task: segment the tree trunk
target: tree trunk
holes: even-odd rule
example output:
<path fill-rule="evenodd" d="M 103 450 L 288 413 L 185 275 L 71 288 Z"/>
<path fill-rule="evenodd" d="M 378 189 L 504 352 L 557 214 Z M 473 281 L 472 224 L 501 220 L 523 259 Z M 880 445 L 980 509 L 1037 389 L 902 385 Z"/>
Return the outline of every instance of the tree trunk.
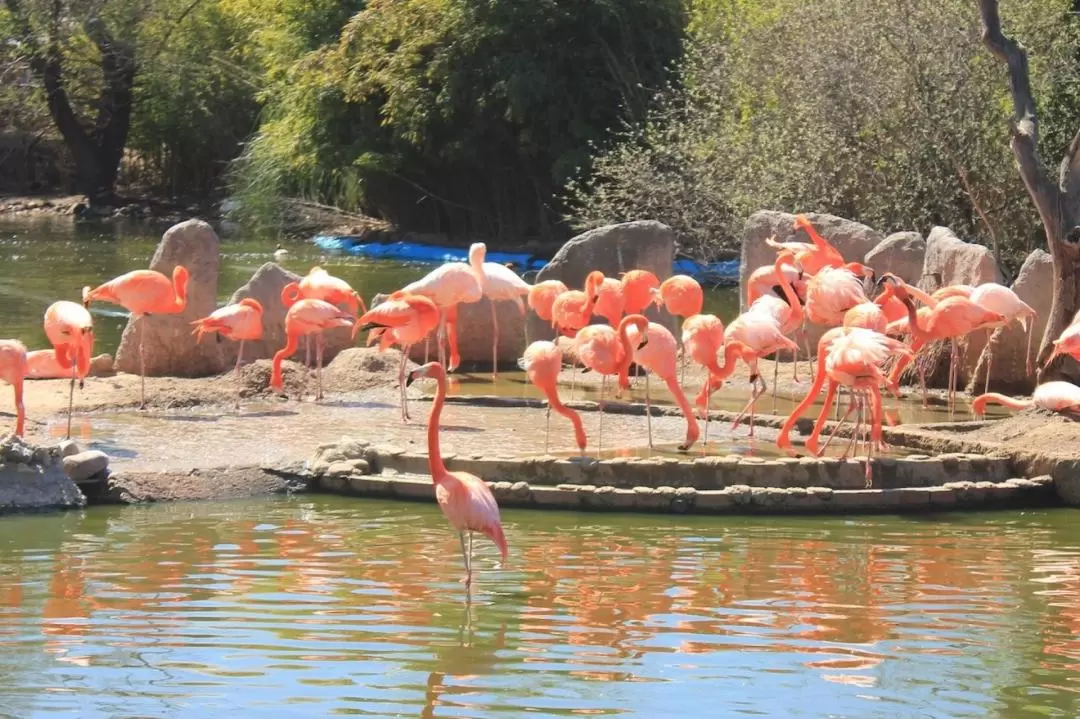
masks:
<path fill-rule="evenodd" d="M 1061 165 L 1056 184 L 1051 180 L 1037 153 L 1038 126 L 1034 100 L 1031 92 L 1026 49 L 1002 33 L 997 0 L 978 0 L 983 28 L 983 41 L 992 54 L 1007 65 L 1014 114 L 1010 121 L 1012 137 L 1010 143 L 1023 181 L 1043 223 L 1048 249 L 1053 261 L 1053 303 L 1037 357 L 1037 363 L 1040 367 L 1052 351 L 1052 343 L 1069 324 L 1080 308 L 1080 173 L 1080 130 L 1075 136 Z M 1077 380 L 1080 376 L 1080 365 L 1070 357 L 1060 357 L 1039 371 L 1039 383 L 1052 379 Z"/>

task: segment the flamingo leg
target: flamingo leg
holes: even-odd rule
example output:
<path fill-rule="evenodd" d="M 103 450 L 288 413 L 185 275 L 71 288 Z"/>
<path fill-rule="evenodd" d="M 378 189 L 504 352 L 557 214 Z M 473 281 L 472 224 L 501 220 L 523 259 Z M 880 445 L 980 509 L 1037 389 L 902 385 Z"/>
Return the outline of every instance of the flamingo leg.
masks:
<path fill-rule="evenodd" d="M 989 386 L 992 367 L 993 352 L 992 345 L 992 336 L 989 328 L 987 331 L 987 340 L 986 347 L 987 361 L 984 385 L 984 394 L 989 392 Z"/>
<path fill-rule="evenodd" d="M 570 400 L 574 402 L 576 391 L 576 383 L 577 365 L 576 361 L 572 360 L 571 364 L 572 368 L 572 378 Z M 602 395 L 601 397 L 601 405 L 602 403 Z"/>
<path fill-rule="evenodd" d="M 752 441 L 754 437 L 755 419 L 755 409 L 757 399 L 767 391 L 767 387 L 763 378 L 759 374 L 755 376 L 761 384 L 760 388 L 752 397 L 750 408 L 749 407 L 750 421 L 749 437 Z"/>
<path fill-rule="evenodd" d="M 429 362 L 430 346 L 430 333 L 425 337 L 424 360 L 424 364 L 427 364 Z"/>
<path fill-rule="evenodd" d="M 444 343 L 446 336 L 446 312 L 445 308 L 440 308 L 440 312 L 438 328 L 436 336 L 436 339 L 439 361 L 446 368 L 445 346 Z"/>
<path fill-rule="evenodd" d="M 550 402 L 548 402 L 546 414 L 545 444 L 545 448 L 544 449 L 546 455 L 549 449 L 550 431 L 551 409 Z"/>
<path fill-rule="evenodd" d="M 461 546 L 461 550 L 466 573 L 463 582 L 467 588 L 471 586 L 472 575 L 471 560 L 471 532 L 469 533 L 470 537 L 469 546 L 466 546 L 465 531 L 463 530 L 459 532 L 459 541 Z"/>
<path fill-rule="evenodd" d="M 711 374 L 707 370 L 706 393 L 705 421 L 703 447 L 708 445 L 708 437 L 711 409 L 711 397 L 712 391 Z"/>
<path fill-rule="evenodd" d="M 139 347 L 140 369 L 140 401 L 139 410 L 145 409 L 145 378 L 146 374 L 145 367 L 145 331 L 140 331 Z M 140 319 L 140 330 L 143 330 L 144 319 Z"/>
<path fill-rule="evenodd" d="M 304 366 L 308 368 L 312 367 L 311 362 L 311 339 L 310 335 L 306 335 L 304 339 L 305 345 L 305 357 Z"/>
<path fill-rule="evenodd" d="M 653 449 L 653 442 L 651 416 L 651 405 L 649 372 L 645 372 L 645 388 L 646 410 L 647 422 L 648 444 L 649 448 Z"/>
<path fill-rule="evenodd" d="M 316 337 L 316 401 L 323 399 L 322 376 L 322 368 L 324 345 L 324 338 L 321 332 Z"/>
<path fill-rule="evenodd" d="M 496 305 L 495 300 L 490 300 L 489 303 L 491 308 L 493 340 L 492 341 L 492 377 L 493 381 L 497 379 L 498 347 L 499 334 L 498 329 Z"/>
<path fill-rule="evenodd" d="M 1027 335 L 1026 366 L 1027 374 L 1030 376 L 1034 374 L 1034 370 L 1031 357 L 1034 322 L 1035 319 L 1033 315 L 1029 324 L 1026 318 L 1024 322 Z"/>
<path fill-rule="evenodd" d="M 597 449 L 598 459 L 602 452 L 602 441 L 603 419 L 603 404 L 604 392 L 606 384 L 606 375 L 601 375 L 601 380 L 600 399 L 598 407 L 599 409 L 599 424 Z"/>
<path fill-rule="evenodd" d="M 399 366 L 398 379 L 399 377 L 399 390 L 401 394 L 401 405 L 402 419 L 403 423 L 408 423 L 410 418 L 408 413 L 407 400 L 407 390 L 405 384 L 405 372 L 408 359 L 408 354 L 409 346 L 404 348 Z"/>
<path fill-rule="evenodd" d="M 837 425 L 826 440 L 821 450 L 824 454 L 834 439 L 838 436 L 840 431 L 847 422 L 850 416 L 856 407 L 854 396 L 852 396 L 849 401 L 848 406 L 844 414 L 840 419 Z M 851 442 L 845 450 L 843 457 L 846 457 L 851 448 Z"/>
<path fill-rule="evenodd" d="M 820 456 L 820 451 L 817 445 L 829 413 L 837 388 L 837 383 L 830 379 L 826 391 L 822 406 L 810 437 L 806 440 L 805 445 L 807 451 L 815 456 Z"/>
<path fill-rule="evenodd" d="M 871 409 L 870 428 L 871 440 L 869 444 L 865 474 L 867 488 L 872 488 L 872 455 L 875 450 L 881 451 L 885 448 L 882 439 L 882 419 L 883 411 L 880 390 L 876 385 L 870 388 L 870 401 Z"/>
<path fill-rule="evenodd" d="M 744 415 L 749 412 L 751 420 L 750 425 L 750 438 L 753 438 L 753 430 L 754 406 L 757 400 L 767 389 L 765 383 L 757 373 L 751 376 L 752 389 L 751 396 L 748 402 L 739 413 L 733 422 L 732 426 L 732 430 L 736 429 Z M 756 387 L 759 380 L 761 381 L 761 388 Z"/>
<path fill-rule="evenodd" d="M 245 340 L 241 339 L 236 364 L 234 368 L 234 373 L 236 377 L 238 387 L 236 403 L 236 409 L 240 410 L 240 402 L 242 394 L 242 384 L 240 374 L 240 368 L 242 359 Z"/>
<path fill-rule="evenodd" d="M 66 439 L 70 439 L 71 437 L 72 416 L 73 410 L 73 398 L 76 379 L 76 368 L 73 362 L 72 371 L 72 375 L 69 390 L 69 406 L 67 416 L 67 428 Z"/>
<path fill-rule="evenodd" d="M 778 379 L 779 349 L 774 355 L 774 381 L 772 391 L 772 401 L 773 399 L 772 410 L 774 414 L 776 411 L 776 405 L 777 393 Z"/>

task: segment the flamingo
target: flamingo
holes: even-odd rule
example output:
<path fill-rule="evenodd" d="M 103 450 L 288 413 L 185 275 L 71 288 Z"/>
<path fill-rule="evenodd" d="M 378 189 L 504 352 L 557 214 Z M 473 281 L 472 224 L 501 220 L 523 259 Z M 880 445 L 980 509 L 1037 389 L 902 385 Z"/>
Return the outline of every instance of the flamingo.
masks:
<path fill-rule="evenodd" d="M 57 362 L 70 373 L 69 404 L 67 430 L 67 438 L 70 438 L 75 379 L 79 379 L 81 388 L 84 379 L 89 373 L 93 349 L 94 337 L 92 317 L 86 307 L 77 303 L 68 301 L 57 301 L 48 307 L 44 316 L 44 330 L 49 341 L 52 345 Z"/>
<path fill-rule="evenodd" d="M 562 293 L 555 298 L 552 307 L 552 325 L 559 334 L 573 338 L 578 331 L 589 325 L 598 296 L 598 291 L 605 278 L 600 271 L 592 271 L 586 276 L 584 291 L 570 290 Z M 572 362 L 573 370 L 571 393 L 572 399 L 576 384 L 576 376 L 577 364 Z"/>
<path fill-rule="evenodd" d="M 345 305 L 354 317 L 367 309 L 361 296 L 344 280 L 329 274 L 324 268 L 317 266 L 309 270 L 308 274 L 299 281 L 286 284 L 281 290 L 281 299 L 283 306 L 287 309 L 301 299 L 318 299 L 336 306 Z M 305 365 L 310 365 L 310 336 L 305 338 Z M 320 333 L 317 341 L 323 341 Z"/>
<path fill-rule="evenodd" d="M 986 403 L 997 403 L 1011 409 L 1018 410 L 1036 407 L 1071 416 L 1075 419 L 1080 417 L 1080 387 L 1066 381 L 1050 381 L 1036 387 L 1031 399 L 1017 399 L 996 393 L 986 393 L 976 397 L 972 404 L 973 414 L 980 419 L 984 416 Z"/>
<path fill-rule="evenodd" d="M 778 448 L 785 450 L 791 457 L 795 455 L 790 442 L 790 433 L 799 417 L 812 405 L 824 386 L 826 378 L 826 359 L 833 342 L 847 329 L 842 327 L 836 327 L 825 332 L 819 340 L 817 351 L 817 367 L 812 385 L 804 398 L 792 411 L 785 420 L 779 432 L 776 442 Z M 819 427 L 815 425 L 814 430 L 814 446 L 816 446 L 816 438 L 820 431 Z"/>
<path fill-rule="evenodd" d="M 188 269 L 178 264 L 173 271 L 171 280 L 160 272 L 149 270 L 138 270 L 126 273 L 93 289 L 87 286 L 83 288 L 83 304 L 87 309 L 92 301 L 101 301 L 124 306 L 142 325 L 141 318 L 154 314 L 175 314 L 183 312 L 187 305 Z M 145 408 L 145 333 L 139 332 L 140 383 L 140 409 Z"/>
<path fill-rule="evenodd" d="M 823 269 L 827 267 L 838 268 L 845 264 L 842 254 L 819 234 L 805 215 L 796 215 L 793 224 L 795 231 L 802 230 L 810 237 L 811 243 L 794 242 L 776 242 L 774 238 L 766 238 L 766 244 L 777 249 L 790 251 L 794 254 L 795 259 L 808 275 L 816 275 Z"/>
<path fill-rule="evenodd" d="M 541 320 L 551 323 L 553 319 L 553 306 L 557 297 L 568 291 L 567 285 L 558 280 L 544 280 L 531 286 L 528 296 L 528 304 Z"/>
<path fill-rule="evenodd" d="M 845 313 L 856 305 L 870 301 L 863 288 L 862 277 L 873 275 L 873 270 L 855 262 L 839 267 L 824 267 L 807 281 L 806 304 L 805 309 L 806 315 L 811 322 L 828 327 L 842 325 Z"/>
<path fill-rule="evenodd" d="M 551 410 L 554 410 L 568 419 L 573 426 L 576 442 L 583 456 L 586 450 L 587 440 L 580 414 L 562 403 L 558 395 L 557 380 L 562 367 L 562 351 L 551 341 L 535 341 L 526 348 L 524 355 L 519 361 L 519 365 L 526 373 L 529 380 L 544 393 L 548 401 L 545 437 L 545 453 L 549 447 Z"/>
<path fill-rule="evenodd" d="M 495 301 L 513 301 L 524 317 L 525 307 L 522 297 L 528 296 L 532 287 L 520 277 L 510 268 L 501 264 L 486 261 L 481 264 L 484 277 L 483 284 L 483 294 L 490 302 L 491 308 L 493 337 L 492 342 L 492 379 L 497 379 L 498 347 L 498 327 Z M 482 243 L 476 243 L 483 246 L 486 255 L 486 246 Z"/>
<path fill-rule="evenodd" d="M 646 270 L 634 269 L 622 274 L 621 278 L 624 300 L 624 311 L 627 315 L 642 314 L 654 301 L 652 291 L 659 288 L 660 282 L 653 272 Z"/>
<path fill-rule="evenodd" d="M 420 295 L 414 295 L 401 291 L 393 292 L 386 300 L 370 309 L 359 319 L 354 327 L 354 334 L 360 330 L 373 330 L 372 335 L 377 331 L 384 341 L 380 349 L 394 342 L 402 346 L 402 350 L 398 373 L 402 415 L 402 422 L 408 422 L 407 398 L 405 373 L 410 348 L 419 341 L 426 338 L 439 324 L 440 314 L 438 307 L 430 298 Z"/>
<path fill-rule="evenodd" d="M 1053 341 L 1053 349 L 1051 353 L 1041 366 L 1044 368 L 1059 355 L 1067 355 L 1080 360 L 1080 311 L 1078 311 L 1072 321 L 1061 333 L 1057 339 Z"/>
<path fill-rule="evenodd" d="M 437 342 L 440 362 L 444 364 L 445 352 L 442 342 L 444 337 L 449 338 L 451 353 L 450 364 L 445 366 L 448 371 L 453 372 L 461 362 L 457 352 L 456 329 L 456 310 L 458 304 L 478 302 L 483 296 L 485 278 L 484 267 L 487 246 L 483 243 L 473 243 L 469 248 L 468 263 L 458 262 L 445 263 L 420 279 L 401 288 L 404 293 L 425 296 L 433 300 L 441 313 Z"/>
<path fill-rule="evenodd" d="M 907 285 L 892 278 L 895 293 L 909 307 L 909 318 L 905 324 L 895 323 L 889 326 L 888 333 L 907 330 L 914 337 L 911 345 L 912 353 L 918 352 L 922 347 L 934 341 L 947 339 L 952 341 L 949 377 L 949 409 L 954 407 L 954 389 L 958 358 L 958 340 L 974 330 L 992 323 L 1004 321 L 1004 317 L 999 313 L 981 306 L 960 295 L 952 295 L 940 301 L 932 308 L 925 308 L 924 321 L 919 317 L 907 292 Z M 904 354 L 894 366 L 889 375 L 889 384 L 894 387 L 898 386 L 900 376 L 914 354 Z M 925 382 L 922 400 L 926 405 Z"/>
<path fill-rule="evenodd" d="M 57 360 L 55 351 L 51 349 L 27 351 L 27 366 L 26 379 L 65 379 L 70 377 L 71 373 L 70 367 L 63 367 Z"/>
<path fill-rule="evenodd" d="M 704 441 L 707 445 L 711 409 L 710 405 L 712 392 L 719 388 L 735 368 L 735 361 L 746 348 L 736 341 L 725 345 L 723 322 L 714 315 L 698 314 L 685 319 L 682 328 L 682 341 L 688 355 L 696 363 L 704 367 L 707 371 L 706 381 L 694 403 L 704 411 L 705 424 Z M 717 359 L 721 353 L 725 357 L 722 365 Z"/>
<path fill-rule="evenodd" d="M 290 307 L 285 315 L 286 346 L 277 352 L 272 359 L 272 370 L 270 387 L 277 392 L 282 392 L 284 388 L 282 372 L 282 361 L 297 351 L 299 344 L 299 337 L 321 332 L 336 327 L 353 327 L 354 318 L 346 312 L 324 301 L 315 299 L 301 299 Z M 316 375 L 317 385 L 316 400 L 322 398 L 321 370 L 317 368 Z M 317 364 L 321 369 L 322 359 L 322 343 L 317 343 Z"/>
<path fill-rule="evenodd" d="M 621 378 L 627 373 L 632 358 L 633 350 L 628 334 L 628 328 L 634 324 L 643 334 L 649 322 L 644 316 L 638 314 L 625 316 L 616 328 L 606 325 L 591 325 L 583 328 L 576 334 L 573 345 L 573 351 L 585 367 L 601 375 L 601 385 L 599 407 L 599 423 L 597 449 L 598 453 L 602 451 L 603 401 L 607 377 L 617 375 Z M 647 335 L 643 335 L 641 342 L 647 341 Z"/>
<path fill-rule="evenodd" d="M 991 373 L 993 353 L 991 338 L 992 331 L 1005 326 L 1014 319 L 1018 321 L 1027 334 L 1026 369 L 1029 375 L 1033 372 L 1031 354 L 1034 323 L 1036 312 L 1031 306 L 1021 300 L 1013 290 L 997 283 L 984 283 L 974 288 L 969 297 L 972 302 L 999 313 L 1004 317 L 1004 321 L 988 323 L 982 326 L 986 329 L 987 337 L 986 351 L 987 357 L 987 364 L 984 388 L 984 393 L 988 391 Z M 1032 325 L 1027 324 L 1030 318 Z"/>
<path fill-rule="evenodd" d="M 625 300 L 622 282 L 614 278 L 604 277 L 596 289 L 596 298 L 593 313 L 604 318 L 613 327 L 617 326 L 624 314 L 625 306 Z"/>
<path fill-rule="evenodd" d="M 659 288 L 651 291 L 655 304 L 663 307 L 671 314 L 685 319 L 691 316 L 697 315 L 702 312 L 704 301 L 703 291 L 699 283 L 691 277 L 684 275 L 675 275 L 661 282 Z M 681 380 L 685 378 L 685 363 L 683 369 Z"/>
<path fill-rule="evenodd" d="M 431 362 L 409 373 L 406 386 L 421 377 L 434 378 L 437 383 L 437 389 L 428 422 L 428 439 L 429 467 L 435 490 L 436 500 L 444 515 L 458 533 L 466 572 L 464 583 L 468 589 L 472 585 L 472 546 L 473 532 L 479 532 L 491 539 L 499 549 L 503 563 L 508 557 L 508 546 L 501 523 L 498 505 L 489 487 L 480 477 L 464 472 L 449 472 L 443 461 L 440 448 L 439 425 L 447 391 L 446 371 L 439 362 Z M 466 548 L 466 533 L 468 533 L 468 545 Z"/>
<path fill-rule="evenodd" d="M 237 359 L 234 371 L 239 382 L 244 343 L 249 340 L 260 340 L 263 335 L 263 306 L 254 298 L 243 298 L 239 302 L 217 309 L 207 317 L 191 322 L 194 328 L 193 333 L 199 343 L 206 333 L 217 333 L 221 336 L 240 342 Z M 236 407 L 239 408 L 240 396 L 238 391 Z"/>
<path fill-rule="evenodd" d="M 27 372 L 27 351 L 24 345 L 17 340 L 11 339 L 0 340 L 0 378 L 13 387 L 16 412 L 16 425 L 14 434 L 21 437 L 24 433 L 25 421 L 25 408 L 23 398 L 23 385 Z"/>
<path fill-rule="evenodd" d="M 649 447 L 653 446 L 651 426 L 651 403 L 649 391 L 649 373 L 655 374 L 664 381 L 686 419 L 687 427 L 685 441 L 677 447 L 683 451 L 687 450 L 699 439 L 700 431 L 693 409 L 678 382 L 677 363 L 677 343 L 673 334 L 665 327 L 657 323 L 650 322 L 643 328 L 637 323 L 628 325 L 627 332 L 631 345 L 638 345 L 633 352 L 633 361 L 646 370 L 646 407 Z M 628 375 L 624 373 L 620 375 L 621 389 L 629 389 Z"/>
<path fill-rule="evenodd" d="M 764 265 L 753 271 L 747 281 L 746 306 L 749 307 L 755 300 L 764 295 L 770 294 L 783 298 L 782 287 L 777 281 L 775 264 Z M 800 301 L 805 301 L 806 285 L 805 271 L 790 263 L 782 263 L 781 272 L 793 286 Z"/>
<path fill-rule="evenodd" d="M 758 361 L 763 357 L 783 349 L 797 352 L 798 346 L 782 332 L 781 327 L 775 316 L 761 309 L 761 305 L 755 303 L 749 310 L 739 315 L 725 328 L 725 343 L 738 342 L 743 348 L 739 356 L 749 367 L 752 390 L 750 398 L 733 423 L 732 428 L 737 427 L 744 414 L 750 412 L 750 423 L 749 436 L 753 440 L 754 432 L 754 408 L 757 400 L 767 390 L 767 386 L 758 369 Z M 763 296 L 758 302 L 770 299 Z"/>

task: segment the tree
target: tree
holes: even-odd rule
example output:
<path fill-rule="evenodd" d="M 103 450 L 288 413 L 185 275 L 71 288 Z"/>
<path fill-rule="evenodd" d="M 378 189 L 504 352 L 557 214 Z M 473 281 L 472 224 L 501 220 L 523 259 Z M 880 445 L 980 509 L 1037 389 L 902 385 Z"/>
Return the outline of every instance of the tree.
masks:
<path fill-rule="evenodd" d="M 159 8 L 151 3 L 130 3 L 119 0 L 28 0 L 3 0 L 17 28 L 17 38 L 30 58 L 30 66 L 42 84 L 49 112 L 74 161 L 77 190 L 86 195 L 91 205 L 107 205 L 116 202 L 115 186 L 131 123 L 138 63 L 139 26 L 151 18 L 169 15 L 168 8 Z M 201 0 L 192 0 L 175 12 L 163 35 L 152 40 L 159 49 L 165 46 L 172 30 Z"/>
<path fill-rule="evenodd" d="M 1057 181 L 1052 180 L 1038 153 L 1039 130 L 1035 103 L 1031 87 L 1027 52 L 1021 44 L 1003 34 L 997 0 L 979 0 L 984 44 L 993 55 L 1007 65 L 1013 113 L 1010 123 L 1010 143 L 1021 177 L 1042 222 L 1053 265 L 1053 298 L 1051 311 L 1037 358 L 1041 367 L 1052 350 L 1052 343 L 1080 309 L 1080 129 L 1074 136 L 1060 165 Z M 1049 379 L 1075 379 L 1080 375 L 1076 362 L 1068 357 L 1060 357 L 1040 371 L 1039 382 Z"/>

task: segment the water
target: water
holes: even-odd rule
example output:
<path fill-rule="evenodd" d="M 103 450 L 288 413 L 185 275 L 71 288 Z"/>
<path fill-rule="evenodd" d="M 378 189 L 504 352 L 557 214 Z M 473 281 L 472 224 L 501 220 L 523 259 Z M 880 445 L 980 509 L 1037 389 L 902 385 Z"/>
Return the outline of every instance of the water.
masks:
<path fill-rule="evenodd" d="M 5 518 L 0 524 L 0 714 L 22 718 L 69 714 L 86 718 L 210 716 L 279 717 L 360 715 L 386 717 L 664 716 L 891 717 L 1074 717 L 1080 714 L 1080 530 L 1071 511 L 954 515 L 947 518 L 709 518 L 597 515 L 504 511 L 512 558 L 500 570 L 491 544 L 479 542 L 473 603 L 466 605 L 456 538 L 433 506 L 316 496 L 269 501 L 93 509 L 61 515 Z"/>

